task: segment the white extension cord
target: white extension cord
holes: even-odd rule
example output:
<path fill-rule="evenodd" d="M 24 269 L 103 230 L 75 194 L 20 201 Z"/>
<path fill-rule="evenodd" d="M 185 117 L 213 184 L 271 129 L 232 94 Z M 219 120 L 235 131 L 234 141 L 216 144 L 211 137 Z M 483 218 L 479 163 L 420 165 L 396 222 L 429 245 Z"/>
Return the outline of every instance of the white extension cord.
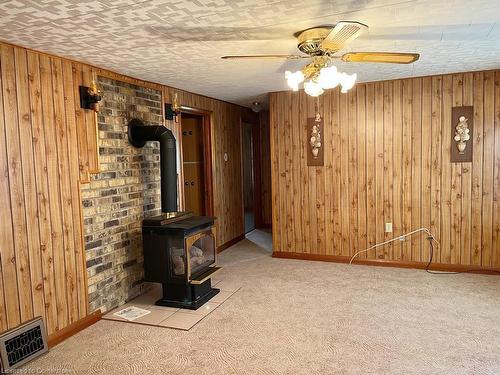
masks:
<path fill-rule="evenodd" d="M 401 241 L 405 241 L 407 237 L 420 232 L 425 232 L 431 240 L 433 240 L 439 247 L 439 243 L 434 237 L 428 228 L 423 227 L 418 229 L 417 229 L 402 235 L 393 238 L 384 242 L 373 245 L 370 247 L 366 249 L 356 252 L 351 258 L 349 262 L 349 265 L 351 265 L 353 261 L 358 255 L 369 251 L 378 247 L 386 245 L 390 243 L 398 240 Z"/>

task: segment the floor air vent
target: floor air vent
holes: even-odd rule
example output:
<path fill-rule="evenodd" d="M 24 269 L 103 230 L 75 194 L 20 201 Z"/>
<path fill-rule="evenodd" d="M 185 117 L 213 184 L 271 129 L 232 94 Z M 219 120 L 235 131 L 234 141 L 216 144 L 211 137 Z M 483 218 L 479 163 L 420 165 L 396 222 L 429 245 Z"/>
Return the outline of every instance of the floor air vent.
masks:
<path fill-rule="evenodd" d="M 2 370 L 4 371 L 17 368 L 48 351 L 45 329 L 42 318 L 37 318 L 26 323 L 20 326 L 10 330 L 0 335 L 0 356 L 2 364 Z"/>

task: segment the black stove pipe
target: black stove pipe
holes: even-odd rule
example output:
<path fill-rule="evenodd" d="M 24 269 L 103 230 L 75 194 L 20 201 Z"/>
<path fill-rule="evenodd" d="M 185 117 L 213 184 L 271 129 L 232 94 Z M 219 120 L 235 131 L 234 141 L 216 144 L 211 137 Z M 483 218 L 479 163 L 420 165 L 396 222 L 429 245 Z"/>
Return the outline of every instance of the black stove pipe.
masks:
<path fill-rule="evenodd" d="M 128 125 L 128 137 L 129 141 L 134 147 L 141 148 L 145 145 L 147 141 L 158 141 L 160 144 L 160 159 L 161 181 L 161 202 L 162 212 L 177 212 L 177 198 L 176 147 L 176 141 L 172 131 L 163 126 L 157 125 L 145 125 L 143 121 L 139 119 L 132 119 Z"/>

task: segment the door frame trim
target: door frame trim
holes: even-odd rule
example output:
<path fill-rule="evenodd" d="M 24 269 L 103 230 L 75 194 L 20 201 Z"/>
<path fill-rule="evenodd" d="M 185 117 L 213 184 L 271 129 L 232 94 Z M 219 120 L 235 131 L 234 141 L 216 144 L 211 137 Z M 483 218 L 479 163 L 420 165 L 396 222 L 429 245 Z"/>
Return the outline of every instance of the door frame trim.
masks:
<path fill-rule="evenodd" d="M 213 164 L 215 159 L 213 156 L 214 151 L 213 146 L 213 142 L 212 111 L 205 110 L 187 106 L 181 106 L 181 110 L 179 122 L 180 128 L 180 134 L 182 137 L 182 113 L 200 116 L 202 120 L 203 153 L 204 184 L 205 214 L 207 216 L 214 216 L 213 175 L 214 166 Z M 183 194 L 184 206 L 185 208 L 185 194 Z"/>

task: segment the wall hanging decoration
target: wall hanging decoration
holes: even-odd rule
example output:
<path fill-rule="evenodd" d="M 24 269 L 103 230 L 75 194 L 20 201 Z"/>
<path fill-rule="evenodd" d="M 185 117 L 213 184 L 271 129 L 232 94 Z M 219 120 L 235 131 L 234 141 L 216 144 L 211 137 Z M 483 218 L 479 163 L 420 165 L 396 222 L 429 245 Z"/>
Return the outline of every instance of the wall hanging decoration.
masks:
<path fill-rule="evenodd" d="M 467 123 L 468 119 L 464 116 L 460 116 L 458 125 L 456 127 L 455 135 L 454 139 L 457 143 L 457 147 L 461 155 L 465 154 L 466 142 L 471 139 L 470 138 L 469 129 Z"/>
<path fill-rule="evenodd" d="M 464 106 L 460 107 L 452 107 L 452 119 L 451 134 L 452 138 L 451 157 L 451 162 L 472 162 L 473 134 L 473 106 Z"/>
<path fill-rule="evenodd" d="M 319 105 L 317 102 L 316 109 L 316 114 L 314 118 L 307 118 L 307 139 L 309 140 L 309 144 L 310 152 L 308 152 L 308 156 L 307 163 L 308 166 L 323 166 L 324 164 L 323 139 L 322 141 L 322 119 L 318 109 Z"/>
<path fill-rule="evenodd" d="M 313 156 L 314 159 L 318 159 L 319 153 L 321 146 L 321 128 L 320 130 L 321 117 L 319 113 L 316 115 L 314 123 L 312 127 L 311 133 L 310 144 L 312 149 L 311 149 Z"/>

